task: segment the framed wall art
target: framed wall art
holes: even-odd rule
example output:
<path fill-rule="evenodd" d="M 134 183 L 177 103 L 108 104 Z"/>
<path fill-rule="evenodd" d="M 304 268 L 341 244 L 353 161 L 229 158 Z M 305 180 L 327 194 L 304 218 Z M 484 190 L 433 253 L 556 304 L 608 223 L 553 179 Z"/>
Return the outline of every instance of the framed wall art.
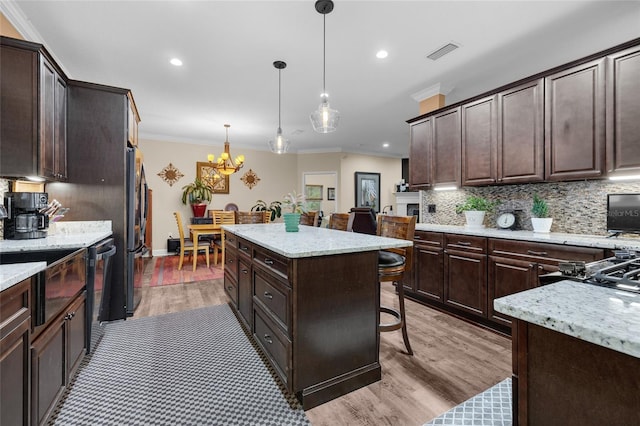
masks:
<path fill-rule="evenodd" d="M 322 200 L 323 198 L 323 185 L 305 185 L 305 197 L 307 201 Z"/>
<path fill-rule="evenodd" d="M 335 199 L 335 188 L 331 187 L 328 187 L 327 190 L 327 200 L 332 201 L 336 200 Z"/>
<path fill-rule="evenodd" d="M 380 173 L 355 172 L 355 207 L 371 207 L 376 215 L 380 210 Z"/>
<path fill-rule="evenodd" d="M 196 178 L 210 185 L 213 189 L 213 193 L 225 194 L 229 194 L 229 176 L 218 173 L 212 163 L 206 162 L 197 162 L 196 167 Z"/>

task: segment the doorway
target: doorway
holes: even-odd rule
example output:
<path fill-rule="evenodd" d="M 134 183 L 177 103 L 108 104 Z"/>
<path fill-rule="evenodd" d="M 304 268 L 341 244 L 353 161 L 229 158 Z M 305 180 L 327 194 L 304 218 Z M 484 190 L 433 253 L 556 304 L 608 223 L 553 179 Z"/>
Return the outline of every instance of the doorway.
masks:
<path fill-rule="evenodd" d="M 337 171 L 324 171 L 322 172 L 303 172 L 303 190 L 307 198 L 307 203 L 309 210 L 317 210 L 322 211 L 324 217 L 328 217 L 330 214 L 338 211 L 338 205 L 339 189 L 337 186 Z"/>

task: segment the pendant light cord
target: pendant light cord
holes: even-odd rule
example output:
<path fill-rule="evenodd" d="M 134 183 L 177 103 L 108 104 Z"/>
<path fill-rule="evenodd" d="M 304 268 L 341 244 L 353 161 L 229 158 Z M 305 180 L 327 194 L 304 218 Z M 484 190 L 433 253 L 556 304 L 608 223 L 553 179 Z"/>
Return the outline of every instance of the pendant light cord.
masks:
<path fill-rule="evenodd" d="M 327 98 L 326 93 L 326 14 L 323 14 L 323 96 L 325 99 Z"/>
<path fill-rule="evenodd" d="M 278 128 L 281 129 L 281 69 L 278 70 L 279 78 L 279 83 L 278 106 L 279 115 L 278 122 Z"/>

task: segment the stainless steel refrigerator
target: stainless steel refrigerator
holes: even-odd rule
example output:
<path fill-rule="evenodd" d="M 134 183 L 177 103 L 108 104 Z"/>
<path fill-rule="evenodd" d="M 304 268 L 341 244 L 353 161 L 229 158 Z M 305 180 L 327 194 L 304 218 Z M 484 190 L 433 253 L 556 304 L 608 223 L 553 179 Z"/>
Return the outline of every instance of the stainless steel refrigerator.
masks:
<path fill-rule="evenodd" d="M 144 239 L 146 227 L 148 206 L 148 190 L 142 160 L 142 155 L 137 148 L 127 148 L 127 243 L 126 252 L 127 258 L 126 262 L 127 268 L 126 309 L 127 316 L 132 316 L 141 299 L 141 289 L 145 263 L 144 257 L 150 250 L 146 247 Z"/>

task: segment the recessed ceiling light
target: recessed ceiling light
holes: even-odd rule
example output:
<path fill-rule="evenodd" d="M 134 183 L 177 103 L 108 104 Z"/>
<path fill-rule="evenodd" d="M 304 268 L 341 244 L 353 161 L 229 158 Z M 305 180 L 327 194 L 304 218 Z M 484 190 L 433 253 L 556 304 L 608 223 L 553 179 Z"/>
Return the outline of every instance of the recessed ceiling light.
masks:
<path fill-rule="evenodd" d="M 376 55 L 377 58 L 382 59 L 386 58 L 388 56 L 388 52 L 385 50 L 381 50 L 377 52 Z"/>
<path fill-rule="evenodd" d="M 384 142 L 382 146 L 385 148 L 387 148 L 391 145 L 387 142 Z"/>
<path fill-rule="evenodd" d="M 176 58 L 172 58 L 170 61 L 171 64 L 175 66 L 182 66 L 183 64 L 183 63 L 180 59 Z"/>

